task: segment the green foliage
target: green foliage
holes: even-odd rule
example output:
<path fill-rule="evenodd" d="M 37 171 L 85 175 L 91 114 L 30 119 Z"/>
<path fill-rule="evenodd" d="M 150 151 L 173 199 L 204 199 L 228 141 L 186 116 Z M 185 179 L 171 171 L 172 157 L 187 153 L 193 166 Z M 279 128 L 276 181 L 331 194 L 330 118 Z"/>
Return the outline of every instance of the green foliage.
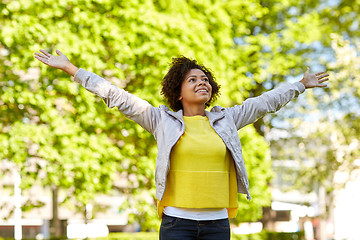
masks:
<path fill-rule="evenodd" d="M 33 53 L 41 48 L 53 53 L 55 49 L 59 49 L 70 58 L 75 65 L 103 76 L 114 84 L 147 100 L 155 106 L 163 103 L 160 93 L 160 83 L 173 56 L 183 55 L 194 58 L 212 69 L 222 87 L 222 96 L 217 103 L 226 106 L 241 103 L 245 98 L 259 94 L 286 79 L 289 74 L 297 75 L 304 69 L 306 54 L 313 49 L 310 43 L 322 39 L 328 29 L 315 10 L 321 1 L 259 1 L 217 0 L 189 1 L 179 0 L 165 1 L 65 0 L 61 1 L 49 0 L 2 0 L 0 7 L 0 158 L 15 163 L 21 172 L 24 191 L 35 184 L 51 187 L 56 186 L 68 192 L 66 202 L 81 211 L 99 193 L 109 193 L 113 188 L 128 197 L 123 207 L 133 211 L 129 219 L 140 221 L 144 230 L 153 229 L 157 223 L 154 200 L 154 178 L 156 151 L 155 141 L 152 136 L 114 109 L 107 109 L 103 102 L 68 79 L 64 73 L 41 64 L 33 59 Z M 237 221 L 257 220 L 261 216 L 262 206 L 269 204 L 270 195 L 267 186 L 271 176 L 268 146 L 251 126 L 240 133 L 250 180 L 250 189 L 253 199 L 249 204 L 241 195 L 239 212 Z M 116 181 L 120 178 L 129 180 L 126 184 L 119 186 Z M 261 121 L 255 128 L 260 132 Z"/>
<path fill-rule="evenodd" d="M 267 239 L 266 237 L 266 233 L 264 232 L 259 232 L 261 233 L 247 234 L 232 234 L 231 237 L 232 240 L 263 240 Z"/>
<path fill-rule="evenodd" d="M 288 233 L 278 232 L 274 232 L 262 231 L 264 232 L 253 234 L 231 234 L 231 239 L 234 240 L 299 240 L 304 239 L 304 232 Z M 144 240 L 153 240 L 158 239 L 158 232 L 141 232 L 137 233 L 110 233 L 108 237 L 106 238 L 96 238 L 99 240 L 104 240 L 121 239 L 126 240 L 128 239 L 135 240 L 139 239 Z"/>
<path fill-rule="evenodd" d="M 277 232 L 261 231 L 263 232 L 252 234 L 231 234 L 231 239 L 234 240 L 300 240 L 304 239 L 304 232 L 287 233 L 283 232 Z M 124 240 L 157 240 L 159 236 L 159 232 L 139 232 L 133 233 L 121 232 L 116 233 L 109 233 L 108 237 L 102 238 L 88 239 L 91 240 L 115 240 L 119 239 Z M 50 240 L 55 240 L 55 238 L 51 238 Z M 0 240 L 4 240 L 6 239 L 0 238 Z M 10 240 L 12 239 L 7 239 Z"/>
<path fill-rule="evenodd" d="M 98 240 L 115 240 L 119 239 L 128 240 L 148 240 L 159 239 L 159 233 L 157 232 L 144 232 L 130 233 L 120 232 L 118 233 L 110 233 L 108 237 L 104 238 L 95 238 Z"/>
<path fill-rule="evenodd" d="M 262 218 L 262 208 L 258 208 L 254 206 L 270 206 L 271 200 L 271 194 L 268 185 L 271 179 L 273 173 L 271 163 L 269 147 L 267 143 L 255 130 L 252 126 L 248 126 L 240 130 L 239 136 L 243 146 L 242 150 L 249 179 L 249 187 L 252 199 L 249 203 L 244 196 L 239 195 L 239 212 L 234 222 L 240 222 L 255 221 Z"/>
<path fill-rule="evenodd" d="M 305 235 L 304 232 L 287 233 L 283 232 L 266 232 L 267 238 L 265 239 L 270 240 L 298 240 L 305 239 Z"/>
<path fill-rule="evenodd" d="M 357 160 L 360 156 L 359 147 L 359 127 L 360 117 L 358 113 L 360 93 L 359 76 L 360 71 L 358 67 L 360 62 L 359 54 L 360 50 L 360 44 L 359 40 L 346 40 L 338 34 L 331 34 L 332 46 L 335 60 L 327 64 L 330 74 L 330 78 L 329 87 L 323 91 L 313 91 L 306 95 L 306 106 L 299 106 L 298 111 L 311 116 L 310 120 L 306 120 L 302 117 L 292 119 L 288 121 L 294 129 L 298 129 L 302 134 L 297 133 L 290 135 L 295 145 L 300 144 L 299 146 L 303 148 L 297 156 L 303 160 L 310 160 L 315 166 L 303 167 L 295 181 L 298 187 L 303 186 L 308 191 L 312 191 L 317 188 L 319 184 L 324 185 L 330 194 L 334 189 L 341 188 L 346 181 L 352 177 L 352 171 L 359 167 Z M 277 157 L 284 159 L 288 159 L 290 155 L 294 154 L 294 148 L 288 148 L 288 151 L 280 150 L 277 151 Z M 341 173 L 345 178 L 335 180 L 335 173 Z M 304 180 L 308 181 L 304 185 Z"/>
<path fill-rule="evenodd" d="M 160 81 L 166 70 L 172 56 L 183 55 L 194 57 L 215 71 L 220 82 L 233 78 L 235 70 L 231 65 L 236 53 L 231 50 L 234 45 L 232 38 L 232 19 L 228 12 L 229 6 L 221 1 L 186 2 L 182 1 L 163 2 L 141 1 L 120 2 L 116 1 L 83 1 L 79 3 L 72 1 L 24 1 L 1 2 L 0 8 L 1 14 L 1 79 L 7 79 L 1 82 L 1 153 L 0 158 L 14 162 L 20 167 L 23 182 L 22 188 L 26 190 L 36 183 L 45 186 L 56 186 L 68 191 L 66 201 L 76 205 L 80 212 L 87 203 L 92 202 L 96 193 L 108 193 L 112 188 L 118 172 L 122 178 L 129 178 L 128 184 L 120 188 L 122 193 L 128 195 L 128 201 L 123 205 L 131 209 L 137 218 L 130 218 L 141 222 L 143 229 L 153 228 L 158 223 L 153 202 L 155 161 L 156 151 L 153 137 L 120 114 L 115 110 L 106 109 L 101 101 L 71 81 L 61 72 L 41 65 L 33 59 L 33 53 L 42 47 L 51 52 L 55 49 L 60 49 L 71 59 L 74 64 L 99 74 L 116 84 L 156 105 L 162 103 L 159 93 Z M 149 194 L 145 194 L 143 190 L 151 190 L 150 201 Z M 261 209 L 261 205 L 252 204 L 257 208 Z M 225 94 L 223 102 L 228 98 Z"/>

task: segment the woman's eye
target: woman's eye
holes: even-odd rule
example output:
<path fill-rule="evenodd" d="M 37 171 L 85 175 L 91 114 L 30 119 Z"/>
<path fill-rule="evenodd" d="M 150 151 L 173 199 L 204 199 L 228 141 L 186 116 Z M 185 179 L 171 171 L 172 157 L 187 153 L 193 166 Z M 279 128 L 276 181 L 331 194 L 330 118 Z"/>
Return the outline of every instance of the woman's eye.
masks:
<path fill-rule="evenodd" d="M 188 81 L 192 82 L 196 80 L 195 79 L 191 79 Z"/>

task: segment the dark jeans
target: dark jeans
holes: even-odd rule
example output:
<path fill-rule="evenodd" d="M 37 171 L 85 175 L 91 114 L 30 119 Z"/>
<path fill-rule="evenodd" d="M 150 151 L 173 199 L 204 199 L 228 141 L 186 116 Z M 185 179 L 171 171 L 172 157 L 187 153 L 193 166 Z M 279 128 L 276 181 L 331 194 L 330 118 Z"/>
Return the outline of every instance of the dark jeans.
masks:
<path fill-rule="evenodd" d="M 160 228 L 159 237 L 160 240 L 230 240 L 230 225 L 228 219 L 221 219 L 217 220 L 201 221 L 191 220 L 168 216 L 163 214 Z"/>

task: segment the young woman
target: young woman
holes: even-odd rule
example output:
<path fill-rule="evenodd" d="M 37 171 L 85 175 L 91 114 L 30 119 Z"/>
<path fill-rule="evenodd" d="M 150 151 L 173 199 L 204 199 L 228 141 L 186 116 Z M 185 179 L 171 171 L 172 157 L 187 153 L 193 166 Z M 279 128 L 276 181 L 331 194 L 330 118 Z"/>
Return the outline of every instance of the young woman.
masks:
<path fill-rule="evenodd" d="M 291 84 L 285 84 L 278 88 L 265 93 L 258 97 L 248 99 L 241 104 L 228 108 L 216 106 L 209 111 L 205 109 L 217 98 L 219 91 L 219 86 L 215 81 L 213 75 L 205 66 L 185 57 L 173 58 L 172 64 L 162 83 L 162 93 L 167 100 L 172 110 L 165 106 L 153 107 L 147 102 L 113 85 L 109 82 L 95 74 L 75 67 L 61 51 L 55 51 L 60 56 L 54 56 L 41 49 L 39 53 L 35 53 L 35 58 L 48 65 L 62 70 L 74 77 L 74 81 L 78 82 L 89 91 L 101 97 L 109 108 L 116 107 L 130 119 L 134 120 L 154 136 L 157 142 L 158 150 L 156 172 L 156 196 L 158 200 L 158 213 L 162 220 L 160 231 L 160 239 L 230 239 L 229 218 L 235 217 L 237 213 L 237 193 L 244 193 L 250 201 L 247 175 L 241 150 L 241 146 L 237 130 L 255 121 L 267 113 L 276 111 L 308 88 L 319 87 L 325 87 L 324 82 L 328 80 L 328 75 L 323 72 L 311 74 L 308 68 L 301 81 Z"/>

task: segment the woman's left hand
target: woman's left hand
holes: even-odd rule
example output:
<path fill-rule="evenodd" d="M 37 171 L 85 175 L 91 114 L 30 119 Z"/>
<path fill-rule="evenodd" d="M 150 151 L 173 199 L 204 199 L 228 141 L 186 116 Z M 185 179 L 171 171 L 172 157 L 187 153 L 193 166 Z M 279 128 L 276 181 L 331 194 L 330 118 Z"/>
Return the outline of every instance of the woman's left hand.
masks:
<path fill-rule="evenodd" d="M 301 81 L 300 81 L 305 87 L 306 88 L 325 87 L 328 85 L 324 84 L 322 83 L 329 80 L 328 76 L 330 75 L 324 72 L 312 73 L 310 73 L 310 71 L 309 67 L 308 67 Z"/>

